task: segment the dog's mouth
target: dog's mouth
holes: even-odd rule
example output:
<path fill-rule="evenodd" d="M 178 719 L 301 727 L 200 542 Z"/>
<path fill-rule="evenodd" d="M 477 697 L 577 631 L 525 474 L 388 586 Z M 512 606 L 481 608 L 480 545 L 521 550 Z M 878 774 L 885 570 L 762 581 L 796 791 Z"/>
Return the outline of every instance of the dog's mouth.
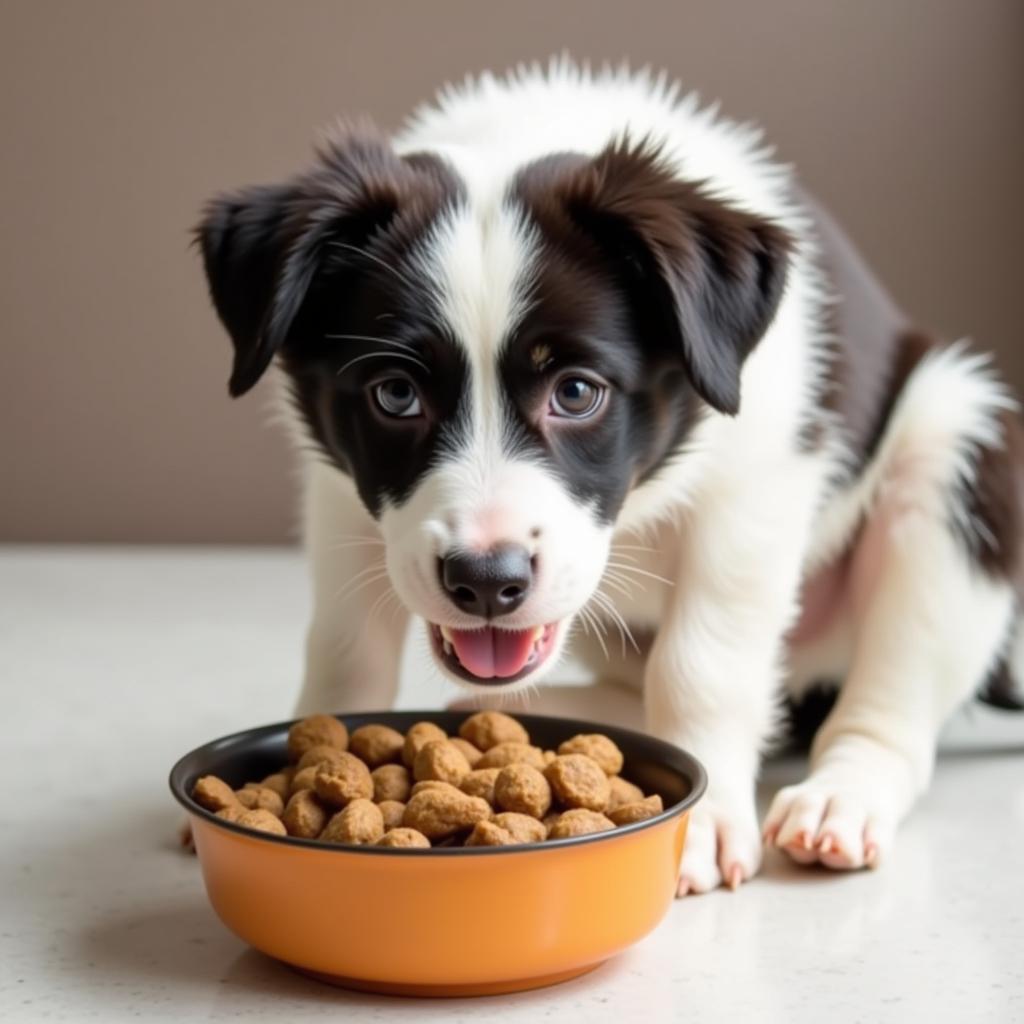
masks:
<path fill-rule="evenodd" d="M 430 624 L 430 633 L 434 652 L 440 662 L 453 674 L 470 682 L 487 685 L 504 685 L 520 680 L 540 668 L 551 655 L 555 647 L 559 623 L 548 624 L 519 630 L 487 626 L 474 630 L 466 630 Z"/>

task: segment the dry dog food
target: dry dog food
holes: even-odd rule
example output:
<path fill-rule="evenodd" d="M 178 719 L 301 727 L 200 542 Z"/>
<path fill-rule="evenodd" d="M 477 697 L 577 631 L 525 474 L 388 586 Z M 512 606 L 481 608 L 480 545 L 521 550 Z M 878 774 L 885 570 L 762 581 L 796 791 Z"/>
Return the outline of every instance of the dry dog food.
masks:
<path fill-rule="evenodd" d="M 648 795 L 622 775 L 624 755 L 607 735 L 583 734 L 569 738 L 550 751 L 534 745 L 522 723 L 500 712 L 481 712 L 467 717 L 454 737 L 430 721 L 418 722 L 404 734 L 380 723 L 361 726 L 350 734 L 341 722 L 329 715 L 314 715 L 291 726 L 288 737 L 289 765 L 236 791 L 216 776 L 202 776 L 192 789 L 195 801 L 220 817 L 253 830 L 332 843 L 412 849 L 459 845 L 470 847 L 509 846 L 607 831 L 656 816 L 664 810 L 660 795 Z"/>

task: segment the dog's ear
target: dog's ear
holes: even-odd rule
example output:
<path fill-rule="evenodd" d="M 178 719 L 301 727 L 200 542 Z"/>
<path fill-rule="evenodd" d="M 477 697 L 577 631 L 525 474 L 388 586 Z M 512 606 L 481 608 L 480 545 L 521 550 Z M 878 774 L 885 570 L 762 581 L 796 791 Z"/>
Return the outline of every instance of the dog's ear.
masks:
<path fill-rule="evenodd" d="M 342 129 L 318 151 L 315 167 L 281 185 L 254 187 L 210 200 L 196 230 L 212 301 L 234 345 L 234 364 L 228 387 L 232 396 L 242 395 L 256 383 L 285 341 L 316 274 L 327 258 L 326 249 L 330 246 L 332 268 L 344 262 L 344 250 L 354 253 L 377 233 L 385 230 L 403 205 L 422 199 L 424 190 L 436 194 L 439 184 L 435 168 L 419 157 L 400 158 L 381 135 L 363 127 L 354 130 Z"/>
<path fill-rule="evenodd" d="M 771 323 L 784 288 L 792 240 L 777 224 L 719 201 L 698 183 L 683 181 L 654 146 L 622 140 L 611 145 L 591 160 L 571 158 L 554 187 L 569 218 L 617 259 L 635 290 L 647 324 L 681 348 L 696 392 L 715 409 L 734 416 L 740 408 L 740 376 L 743 363 Z"/>

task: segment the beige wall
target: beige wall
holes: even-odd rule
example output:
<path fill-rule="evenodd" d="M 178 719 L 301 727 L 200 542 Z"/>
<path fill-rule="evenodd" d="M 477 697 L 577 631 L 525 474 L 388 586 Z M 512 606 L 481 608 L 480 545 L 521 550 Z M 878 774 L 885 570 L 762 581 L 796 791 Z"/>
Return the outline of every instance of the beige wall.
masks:
<path fill-rule="evenodd" d="M 1024 96 L 1024 5 L 1017 0 L 623 0 L 617 4 L 565 0 L 386 2 L 251 2 L 247 0 L 29 0 L 0 2 L 0 99 L 3 158 L 0 162 L 0 352 L 0 539 L 277 541 L 287 536 L 294 501 L 285 445 L 265 424 L 266 389 L 235 404 L 226 398 L 229 347 L 210 310 L 188 233 L 203 199 L 214 189 L 283 176 L 306 159 L 314 129 L 340 112 L 370 112 L 388 126 L 446 78 L 570 48 L 575 54 L 663 65 L 740 117 L 758 119 L 809 183 L 845 222 L 901 301 L 923 322 L 950 334 L 969 333 L 996 350 L 1018 386 L 1024 386 L 1020 325 Z"/>

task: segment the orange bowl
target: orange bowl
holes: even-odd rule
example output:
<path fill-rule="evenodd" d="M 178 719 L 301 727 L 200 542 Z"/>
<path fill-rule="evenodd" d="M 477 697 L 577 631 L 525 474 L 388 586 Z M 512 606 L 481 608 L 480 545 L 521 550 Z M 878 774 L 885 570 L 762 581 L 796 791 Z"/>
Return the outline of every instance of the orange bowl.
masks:
<path fill-rule="evenodd" d="M 188 813 L 209 899 L 224 924 L 253 947 L 320 979 L 354 988 L 419 996 L 481 995 L 540 987 L 584 973 L 641 939 L 659 923 L 673 900 L 689 813 L 705 788 L 705 773 L 695 758 L 672 745 L 632 731 L 568 719 L 517 714 L 535 743 L 549 749 L 578 732 L 601 732 L 613 738 L 625 755 L 624 775 L 650 793 L 660 793 L 667 809 L 656 817 L 604 833 L 512 847 L 404 849 L 334 845 L 249 831 L 209 813 L 190 797 L 197 778 L 213 773 L 236 787 L 269 774 L 286 762 L 287 722 L 219 738 L 187 754 L 172 768 L 171 791 Z M 427 718 L 454 735 L 465 714 L 424 711 L 341 715 L 350 730 L 375 721 L 402 731 Z"/>

